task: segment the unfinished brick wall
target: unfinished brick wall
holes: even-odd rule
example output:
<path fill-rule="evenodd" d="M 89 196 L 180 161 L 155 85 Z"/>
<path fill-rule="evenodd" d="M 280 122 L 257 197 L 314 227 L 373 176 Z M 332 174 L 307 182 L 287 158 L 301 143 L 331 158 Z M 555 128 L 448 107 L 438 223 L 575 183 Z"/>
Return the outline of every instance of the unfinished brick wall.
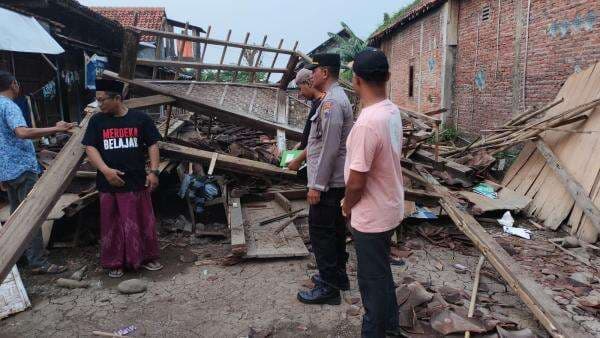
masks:
<path fill-rule="evenodd" d="M 412 22 L 383 41 L 380 47 L 388 57 L 390 64 L 391 77 L 388 87 L 391 100 L 399 106 L 416 111 L 426 112 L 440 108 L 442 51 L 441 18 L 441 9 L 437 8 L 418 20 Z M 413 73 L 413 84 L 412 97 L 409 93 L 409 70 L 412 65 Z"/>
<path fill-rule="evenodd" d="M 528 0 L 467 0 L 460 1 L 458 50 L 455 70 L 453 120 L 462 132 L 474 133 L 503 124 L 515 112 L 534 106 L 540 107 L 553 100 L 560 87 L 569 75 L 591 65 L 600 60 L 600 1 L 570 0 L 532 1 L 529 13 L 529 27 L 527 23 Z M 489 6 L 489 15 L 484 15 L 485 6 Z"/>

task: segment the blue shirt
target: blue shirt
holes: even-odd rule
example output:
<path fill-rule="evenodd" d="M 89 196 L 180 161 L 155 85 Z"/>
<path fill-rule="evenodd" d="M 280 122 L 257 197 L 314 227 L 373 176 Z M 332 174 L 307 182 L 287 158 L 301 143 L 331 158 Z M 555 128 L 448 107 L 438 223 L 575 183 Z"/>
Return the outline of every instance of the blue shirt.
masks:
<path fill-rule="evenodd" d="M 18 178 L 23 172 L 30 171 L 36 173 L 40 173 L 40 169 L 36 157 L 35 149 L 32 140 L 20 139 L 16 137 L 15 130 L 18 127 L 28 127 L 19 107 L 9 98 L 0 95 L 0 182 L 8 181 Z"/>

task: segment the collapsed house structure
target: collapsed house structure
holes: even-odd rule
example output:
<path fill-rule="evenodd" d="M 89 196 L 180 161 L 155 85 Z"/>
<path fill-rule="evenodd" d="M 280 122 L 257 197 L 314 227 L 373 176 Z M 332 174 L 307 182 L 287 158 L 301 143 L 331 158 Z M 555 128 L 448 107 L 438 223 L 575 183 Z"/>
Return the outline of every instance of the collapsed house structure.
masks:
<path fill-rule="evenodd" d="M 282 153 L 300 139 L 302 126 L 308 113 L 308 106 L 288 90 L 298 63 L 311 59 L 297 50 L 266 46 L 266 37 L 261 45 L 211 38 L 209 28 L 205 37 L 139 27 L 130 27 L 124 30 L 119 74 L 105 69 L 101 76 L 127 83 L 133 97 L 125 102 L 129 107 L 143 109 L 160 106 L 165 114 L 157 120 L 163 139 L 159 144 L 162 157 L 160 171 L 177 171 L 183 188 L 180 192 L 188 208 L 191 227 L 188 231 L 197 231 L 197 204 L 190 192 L 195 180 L 214 175 L 221 194 L 201 206 L 221 205 L 226 214 L 231 250 L 228 263 L 247 258 L 295 257 L 309 254 L 293 222 L 306 214 L 305 189 L 295 181 L 295 173 L 276 165 Z M 587 335 L 544 290 L 480 224 L 479 215 L 486 212 L 528 210 L 551 227 L 567 218 L 565 212 L 576 205 L 572 224 L 575 233 L 597 228 L 597 207 L 586 196 L 596 196 L 598 168 L 593 156 L 587 156 L 584 164 L 565 164 L 574 153 L 591 154 L 598 134 L 576 132 L 595 128 L 594 113 L 598 104 L 598 86 L 593 85 L 600 79 L 600 69 L 595 66 L 569 78 L 554 101 L 539 109 L 532 109 L 517 115 L 490 136 L 461 147 L 439 142 L 438 136 L 441 120 L 432 116 L 440 113 L 440 109 L 425 113 L 404 109 L 404 169 L 408 215 L 423 205 L 440 207 L 440 213 L 450 218 L 522 300 L 552 337 L 583 337 Z M 0 232 L 0 280 L 4 278 L 16 262 L 34 231 L 48 220 L 66 214 L 75 214 L 95 200 L 97 193 L 94 189 L 65 197 L 65 192 L 73 178 L 92 177 L 96 174 L 86 167 L 81 139 L 93 110 L 88 109 L 68 140 L 49 162 L 43 175 L 22 205 L 9 217 Z M 184 59 L 182 53 L 169 57 L 147 58 L 138 53 L 140 35 L 156 36 L 164 39 L 197 43 L 201 52 L 192 59 Z M 486 179 L 496 153 L 532 140 L 538 143 L 539 155 L 529 142 L 517 162 L 509 171 L 502 186 Z M 154 70 L 152 78 L 137 78 L 137 65 L 159 69 L 170 69 L 175 79 L 161 79 Z M 204 62 L 205 51 L 209 46 L 222 48 L 220 63 Z M 544 205 L 555 192 L 539 193 L 544 189 L 560 190 L 564 198 L 549 207 Z M 228 50 L 239 50 L 238 62 L 233 64 L 224 62 Z M 471 189 L 479 183 L 492 190 L 488 195 L 475 194 Z M 271 66 L 264 66 L 261 61 L 266 52 L 272 54 Z M 214 72 L 215 81 L 203 81 L 202 72 Z M 253 62 L 242 63 L 247 52 L 256 53 Z M 590 148 L 571 148 L 583 140 L 590 143 Z M 282 75 L 277 82 L 269 81 L 272 73 Z M 229 82 L 220 81 L 224 72 L 230 72 Z M 241 175 L 241 179 L 224 179 L 224 175 Z M 278 57 L 284 60 L 285 67 L 277 66 Z M 568 125 L 569 132 L 554 130 Z M 194 74 L 193 80 L 177 74 Z M 595 241 L 594 236 L 580 238 Z M 240 82 L 242 75 L 250 81 Z M 269 207 L 257 206 L 257 201 Z"/>

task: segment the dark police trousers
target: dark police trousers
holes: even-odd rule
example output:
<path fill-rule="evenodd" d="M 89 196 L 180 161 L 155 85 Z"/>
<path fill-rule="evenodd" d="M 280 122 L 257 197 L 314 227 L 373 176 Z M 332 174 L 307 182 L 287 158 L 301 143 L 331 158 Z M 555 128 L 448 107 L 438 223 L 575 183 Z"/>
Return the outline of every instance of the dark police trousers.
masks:
<path fill-rule="evenodd" d="M 399 316 L 394 283 L 389 260 L 392 230 L 381 233 L 364 233 L 352 228 L 352 232 L 357 256 L 357 268 L 358 284 L 365 313 L 363 317 L 361 333 L 362 337 L 385 337 L 385 330 L 394 330 L 399 328 Z"/>
<path fill-rule="evenodd" d="M 321 192 L 320 201 L 317 205 L 311 205 L 309 211 L 309 232 L 312 249 L 316 259 L 317 266 L 321 279 L 331 286 L 339 289 L 340 281 L 340 275 L 346 275 L 346 263 L 348 259 L 348 255 L 346 252 L 346 220 L 342 213 L 340 203 L 344 196 L 345 192 L 345 188 L 331 188 L 326 192 Z"/>

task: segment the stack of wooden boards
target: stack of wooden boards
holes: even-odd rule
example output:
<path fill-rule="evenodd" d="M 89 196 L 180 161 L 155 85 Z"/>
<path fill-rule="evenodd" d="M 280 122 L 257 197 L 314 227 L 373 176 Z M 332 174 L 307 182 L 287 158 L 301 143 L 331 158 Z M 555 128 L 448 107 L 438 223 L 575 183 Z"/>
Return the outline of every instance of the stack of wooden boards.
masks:
<path fill-rule="evenodd" d="M 569 77 L 557 95 L 557 104 L 546 111 L 542 120 L 564 121 L 565 117 L 578 121 L 568 127 L 569 133 L 550 128 L 527 131 L 530 135 L 537 133 L 540 139 L 526 144 L 516 161 L 506 174 L 503 184 L 533 199 L 527 213 L 544 221 L 545 227 L 556 230 L 564 221 L 570 228 L 571 233 L 590 243 L 597 241 L 600 227 L 600 213 L 597 208 L 600 203 L 600 155 L 600 115 L 598 105 L 600 101 L 600 63 Z"/>

